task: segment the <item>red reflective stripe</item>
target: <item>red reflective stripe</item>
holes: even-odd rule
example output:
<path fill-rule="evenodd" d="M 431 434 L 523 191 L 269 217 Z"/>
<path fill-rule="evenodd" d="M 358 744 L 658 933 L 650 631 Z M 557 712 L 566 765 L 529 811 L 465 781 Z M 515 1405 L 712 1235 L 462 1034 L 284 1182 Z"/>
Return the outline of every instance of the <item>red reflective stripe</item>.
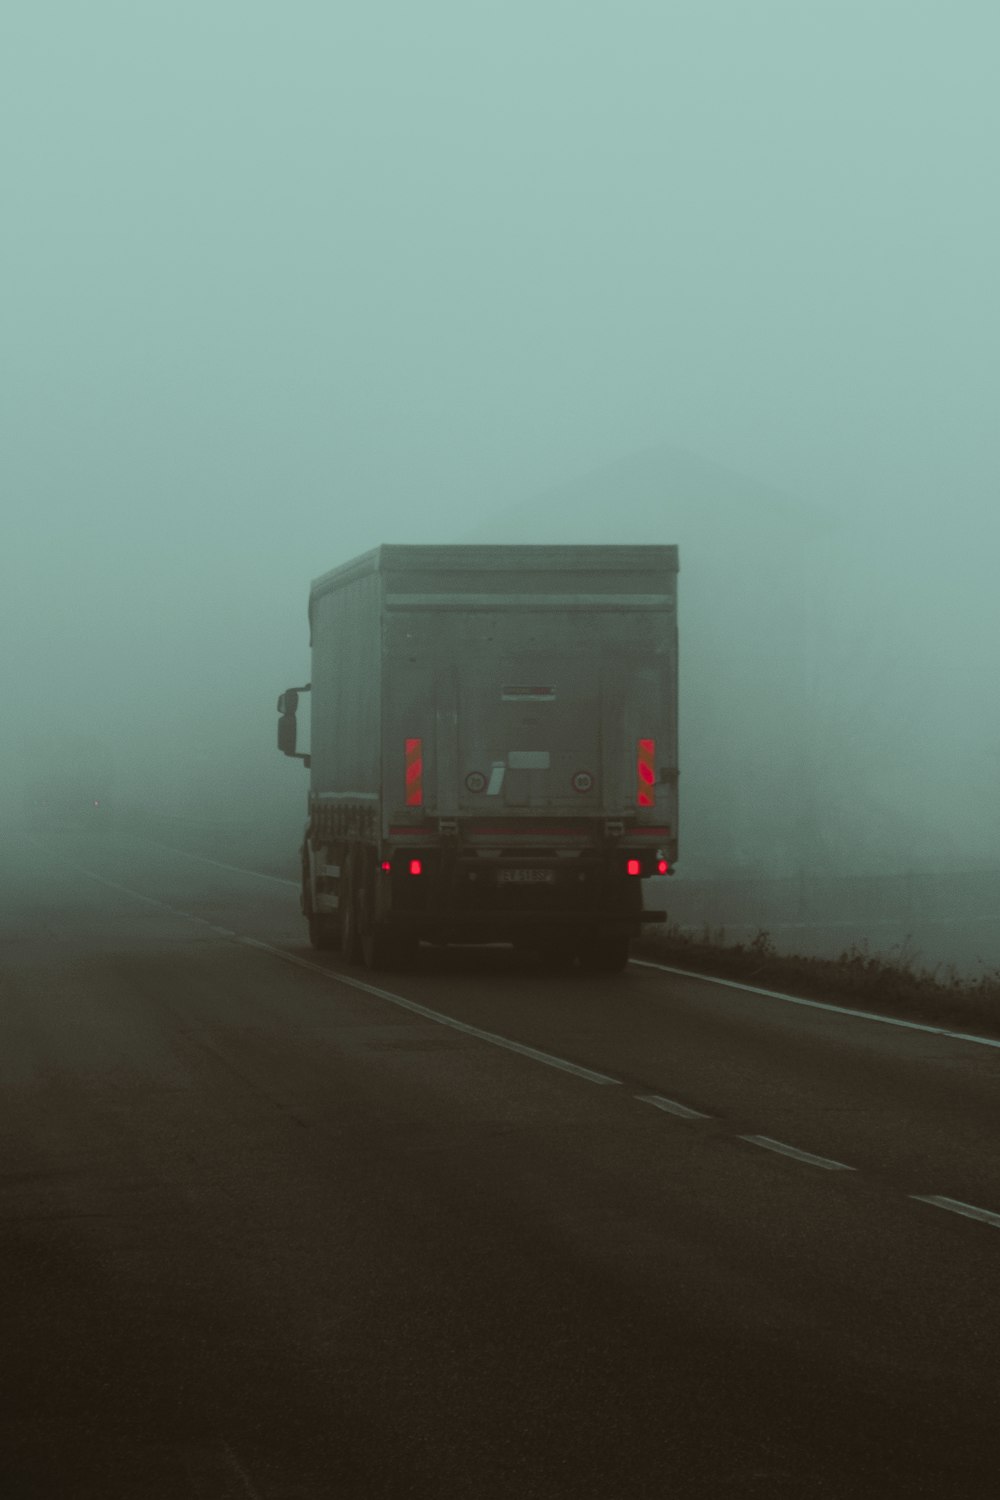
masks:
<path fill-rule="evenodd" d="M 639 739 L 637 747 L 637 775 L 638 783 L 637 802 L 639 806 L 650 807 L 655 805 L 655 793 L 653 789 L 655 784 L 655 741 L 651 739 Z"/>
<path fill-rule="evenodd" d="M 407 806 L 421 806 L 423 802 L 423 772 L 422 739 L 417 738 L 405 740 L 405 770 L 406 802 Z"/>

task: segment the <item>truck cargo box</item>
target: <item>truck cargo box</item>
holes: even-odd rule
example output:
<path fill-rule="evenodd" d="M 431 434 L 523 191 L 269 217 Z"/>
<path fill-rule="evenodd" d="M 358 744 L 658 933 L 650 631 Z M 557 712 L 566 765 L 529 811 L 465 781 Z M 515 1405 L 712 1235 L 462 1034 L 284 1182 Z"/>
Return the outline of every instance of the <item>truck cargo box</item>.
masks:
<path fill-rule="evenodd" d="M 382 836 L 432 819 L 535 820 L 543 812 L 566 817 L 618 818 L 672 842 L 676 837 L 676 590 L 676 547 L 384 546 L 315 581 L 309 598 L 313 662 L 312 789 L 322 798 L 378 800 Z"/>
<path fill-rule="evenodd" d="M 579 856 L 625 861 L 631 874 L 649 875 L 672 866 L 677 856 L 677 549 L 672 546 L 421 546 L 385 545 L 316 579 L 309 596 L 312 658 L 309 847 L 328 851 L 311 864 L 339 874 L 309 879 L 312 913 L 326 912 L 333 928 L 344 901 L 342 865 L 363 843 L 369 862 L 389 872 L 402 853 L 421 851 L 430 864 L 446 846 L 450 871 L 471 860 L 509 860 L 526 849 L 551 862 Z M 567 864 L 546 875 L 538 863 L 518 866 L 496 886 L 565 885 Z M 455 889 L 427 918 L 425 936 L 463 931 Z M 378 895 L 386 922 L 402 923 L 401 906 Z M 538 892 L 524 896 L 525 911 L 545 909 Z M 507 890 L 495 909 L 513 911 L 518 903 Z M 593 921 L 593 902 L 587 915 L 573 907 L 577 921 Z M 479 862 L 473 872 L 486 878 L 488 865 Z"/>

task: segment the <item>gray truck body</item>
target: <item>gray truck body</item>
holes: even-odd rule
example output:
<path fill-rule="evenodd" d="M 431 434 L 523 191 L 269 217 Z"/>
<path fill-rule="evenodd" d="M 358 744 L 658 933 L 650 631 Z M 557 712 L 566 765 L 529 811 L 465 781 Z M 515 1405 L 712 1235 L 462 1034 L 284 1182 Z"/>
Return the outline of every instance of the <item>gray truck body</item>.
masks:
<path fill-rule="evenodd" d="M 309 823 L 304 848 L 304 906 L 317 935 L 342 942 L 346 900 L 356 904 L 347 926 L 443 941 L 515 939 L 526 930 L 565 944 L 600 933 L 620 944 L 643 920 L 638 880 L 626 877 L 630 858 L 649 876 L 677 857 L 677 548 L 668 546 L 383 546 L 315 580 L 310 593 L 312 680 Z"/>

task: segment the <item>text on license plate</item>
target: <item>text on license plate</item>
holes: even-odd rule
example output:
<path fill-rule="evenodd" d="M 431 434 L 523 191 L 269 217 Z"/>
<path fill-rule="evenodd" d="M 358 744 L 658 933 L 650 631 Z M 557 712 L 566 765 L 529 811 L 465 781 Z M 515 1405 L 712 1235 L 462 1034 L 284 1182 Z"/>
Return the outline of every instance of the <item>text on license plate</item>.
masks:
<path fill-rule="evenodd" d="M 498 883 L 525 884 L 550 884 L 555 882 L 555 870 L 542 868 L 512 868 L 498 870 Z"/>

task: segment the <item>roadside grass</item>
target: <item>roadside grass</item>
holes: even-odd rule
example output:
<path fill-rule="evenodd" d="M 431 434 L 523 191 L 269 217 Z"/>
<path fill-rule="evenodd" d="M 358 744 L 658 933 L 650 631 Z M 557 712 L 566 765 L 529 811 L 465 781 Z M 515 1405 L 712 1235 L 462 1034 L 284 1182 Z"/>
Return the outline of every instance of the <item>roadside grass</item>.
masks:
<path fill-rule="evenodd" d="M 1000 968 L 969 978 L 948 965 L 922 966 L 918 954 L 905 946 L 897 953 L 872 953 L 865 944 L 853 944 L 834 959 L 779 953 L 769 933 L 761 928 L 749 942 L 727 943 L 724 928 L 706 928 L 700 933 L 667 924 L 652 929 L 633 945 L 635 955 L 699 973 L 861 1009 L 875 1010 L 899 1018 L 952 1029 L 975 1030 L 1000 1038 Z"/>
<path fill-rule="evenodd" d="M 724 926 L 696 931 L 671 923 L 649 929 L 632 946 L 633 954 L 711 977 L 728 978 L 752 985 L 952 1029 L 975 1030 L 1000 1038 L 1000 967 L 969 978 L 947 965 L 923 966 L 918 950 L 907 945 L 888 954 L 873 952 L 863 943 L 850 946 L 834 960 L 779 952 L 769 932 L 762 928 L 747 942 L 728 943 Z M 206 823 L 199 819 L 135 814 L 107 819 L 107 828 L 145 835 L 185 853 L 195 853 L 297 883 L 298 861 L 294 840 L 264 838 L 256 827 Z"/>

